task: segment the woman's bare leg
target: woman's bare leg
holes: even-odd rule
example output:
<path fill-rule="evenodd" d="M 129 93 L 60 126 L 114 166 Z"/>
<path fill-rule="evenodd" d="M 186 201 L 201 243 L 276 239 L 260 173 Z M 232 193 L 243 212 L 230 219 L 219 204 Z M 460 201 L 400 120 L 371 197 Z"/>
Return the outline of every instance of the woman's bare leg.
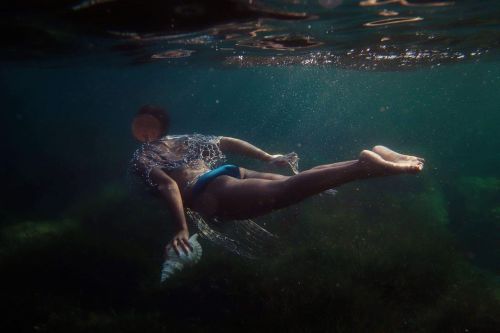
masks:
<path fill-rule="evenodd" d="M 381 156 L 384 160 L 392 162 L 397 162 L 410 161 L 410 160 L 423 162 L 426 161 L 422 158 L 414 156 L 400 154 L 384 146 L 378 145 L 372 148 L 372 151 L 376 153 Z M 334 164 L 327 164 L 325 165 L 321 165 L 311 168 L 316 169 L 328 168 Z M 334 163 L 335 165 L 339 165 L 339 163 Z M 342 163 L 349 163 L 347 162 L 339 162 Z"/>
<path fill-rule="evenodd" d="M 278 180 L 285 180 L 289 178 L 289 176 L 281 175 L 282 174 L 269 173 L 259 172 L 252 170 L 239 167 L 242 179 L 257 179 Z"/>
<path fill-rule="evenodd" d="M 373 151 L 364 150 L 358 160 L 349 161 L 331 164 L 327 167 L 310 169 L 293 176 L 280 180 L 257 179 L 253 178 L 245 179 L 237 179 L 227 176 L 221 176 L 212 181 L 196 201 L 193 208 L 206 215 L 217 215 L 221 217 L 235 219 L 249 218 L 261 215 L 277 209 L 291 205 L 313 195 L 333 187 L 336 187 L 348 182 L 361 179 L 406 173 L 419 173 L 423 167 L 423 161 L 411 159 L 400 160 L 396 162 L 388 161 Z"/>
<path fill-rule="evenodd" d="M 333 166 L 337 166 L 337 167 L 344 164 L 349 164 L 353 161 L 346 161 L 342 162 L 337 162 L 335 163 L 322 165 L 316 166 L 310 169 L 311 170 L 316 170 L 320 169 L 329 168 Z"/>

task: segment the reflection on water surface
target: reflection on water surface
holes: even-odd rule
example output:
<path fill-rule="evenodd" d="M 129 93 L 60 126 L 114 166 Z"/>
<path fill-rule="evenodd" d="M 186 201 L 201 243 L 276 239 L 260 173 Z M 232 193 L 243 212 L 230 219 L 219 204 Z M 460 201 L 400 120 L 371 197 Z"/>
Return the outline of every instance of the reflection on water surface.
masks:
<path fill-rule="evenodd" d="M 3 20 L 1 33 L 6 39 L 4 57 L 13 60 L 37 58 L 84 56 L 97 53 L 104 55 L 112 50 L 119 51 L 129 63 L 140 63 L 158 60 L 190 57 L 189 63 L 214 63 L 244 66 L 268 65 L 277 66 L 296 64 L 345 66 L 360 69 L 400 69 L 454 62 L 470 61 L 491 52 L 496 53 L 500 42 L 500 5 L 494 0 L 480 1 L 376 0 L 354 1 L 329 0 L 309 1 L 259 1 L 219 0 L 207 2 L 198 0 L 182 1 L 134 1 L 106 0 L 78 1 L 60 0 L 43 5 L 32 1 L 3 5 Z M 197 46 L 180 56 L 177 50 L 184 49 L 183 45 Z"/>

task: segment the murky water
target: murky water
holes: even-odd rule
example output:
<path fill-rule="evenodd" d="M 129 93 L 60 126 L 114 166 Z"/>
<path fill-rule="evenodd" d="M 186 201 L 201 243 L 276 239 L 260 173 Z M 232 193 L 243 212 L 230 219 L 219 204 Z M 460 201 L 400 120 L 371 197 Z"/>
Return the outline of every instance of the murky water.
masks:
<path fill-rule="evenodd" d="M 499 108 L 500 66 L 498 61 L 499 9 L 496 1 L 414 2 L 322 1 L 215 1 L 211 6 L 197 1 L 107 1 L 99 2 L 55 1 L 2 5 L 2 35 L 6 37 L 0 70 L 3 167 L 1 173 L 3 188 L 0 263 L 5 289 L 1 302 L 5 320 L 0 324 L 10 331 L 159 331 L 272 330 L 279 331 L 492 332 L 500 329 L 499 240 L 500 201 Z M 168 213 L 159 200 L 133 189 L 126 171 L 136 144 L 130 134 L 130 121 L 139 107 L 145 104 L 165 105 L 172 118 L 171 133 L 200 133 L 239 137 L 274 153 L 298 152 L 302 170 L 320 164 L 356 158 L 360 150 L 380 144 L 427 158 L 422 174 L 356 182 L 342 186 L 336 196 L 323 195 L 255 220 L 280 237 L 280 250 L 260 260 L 244 259 L 202 240 L 203 256 L 199 264 L 180 273 L 162 287 L 159 282 L 163 246 L 170 238 L 173 227 Z M 278 171 L 258 162 L 237 158 L 230 161 L 260 170 Z"/>

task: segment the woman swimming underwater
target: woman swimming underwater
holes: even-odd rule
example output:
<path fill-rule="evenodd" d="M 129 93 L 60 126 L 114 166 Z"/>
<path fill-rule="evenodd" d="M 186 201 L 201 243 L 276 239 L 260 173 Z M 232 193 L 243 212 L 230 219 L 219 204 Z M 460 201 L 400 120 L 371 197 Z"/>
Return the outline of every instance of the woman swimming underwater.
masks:
<path fill-rule="evenodd" d="M 291 176 L 287 176 L 273 173 L 263 173 L 224 163 L 226 153 L 239 154 L 279 166 L 289 166 L 289 159 L 283 154 L 272 155 L 246 142 L 236 138 L 195 134 L 191 135 L 165 135 L 168 129 L 169 121 L 167 114 L 160 107 L 144 106 L 132 121 L 133 136 L 144 144 L 134 154 L 132 164 L 134 171 L 155 191 L 164 199 L 174 219 L 177 231 L 167 247 L 172 247 L 177 253 L 190 251 L 189 234 L 184 208 L 189 208 L 207 217 L 217 217 L 223 219 L 249 219 L 297 203 L 306 198 L 351 181 L 369 178 L 401 174 L 415 174 L 423 170 L 424 160 L 418 157 L 400 154 L 382 146 L 376 146 L 371 150 L 363 150 L 356 160 L 347 161 L 318 166 Z"/>

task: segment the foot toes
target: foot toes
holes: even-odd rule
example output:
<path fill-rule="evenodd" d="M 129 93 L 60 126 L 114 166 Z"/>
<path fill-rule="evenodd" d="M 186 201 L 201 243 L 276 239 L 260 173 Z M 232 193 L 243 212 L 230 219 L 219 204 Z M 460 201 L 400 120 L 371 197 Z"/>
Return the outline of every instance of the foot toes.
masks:
<path fill-rule="evenodd" d="M 423 164 L 418 164 L 413 166 L 413 170 L 417 171 L 415 172 L 420 172 L 423 168 Z"/>

